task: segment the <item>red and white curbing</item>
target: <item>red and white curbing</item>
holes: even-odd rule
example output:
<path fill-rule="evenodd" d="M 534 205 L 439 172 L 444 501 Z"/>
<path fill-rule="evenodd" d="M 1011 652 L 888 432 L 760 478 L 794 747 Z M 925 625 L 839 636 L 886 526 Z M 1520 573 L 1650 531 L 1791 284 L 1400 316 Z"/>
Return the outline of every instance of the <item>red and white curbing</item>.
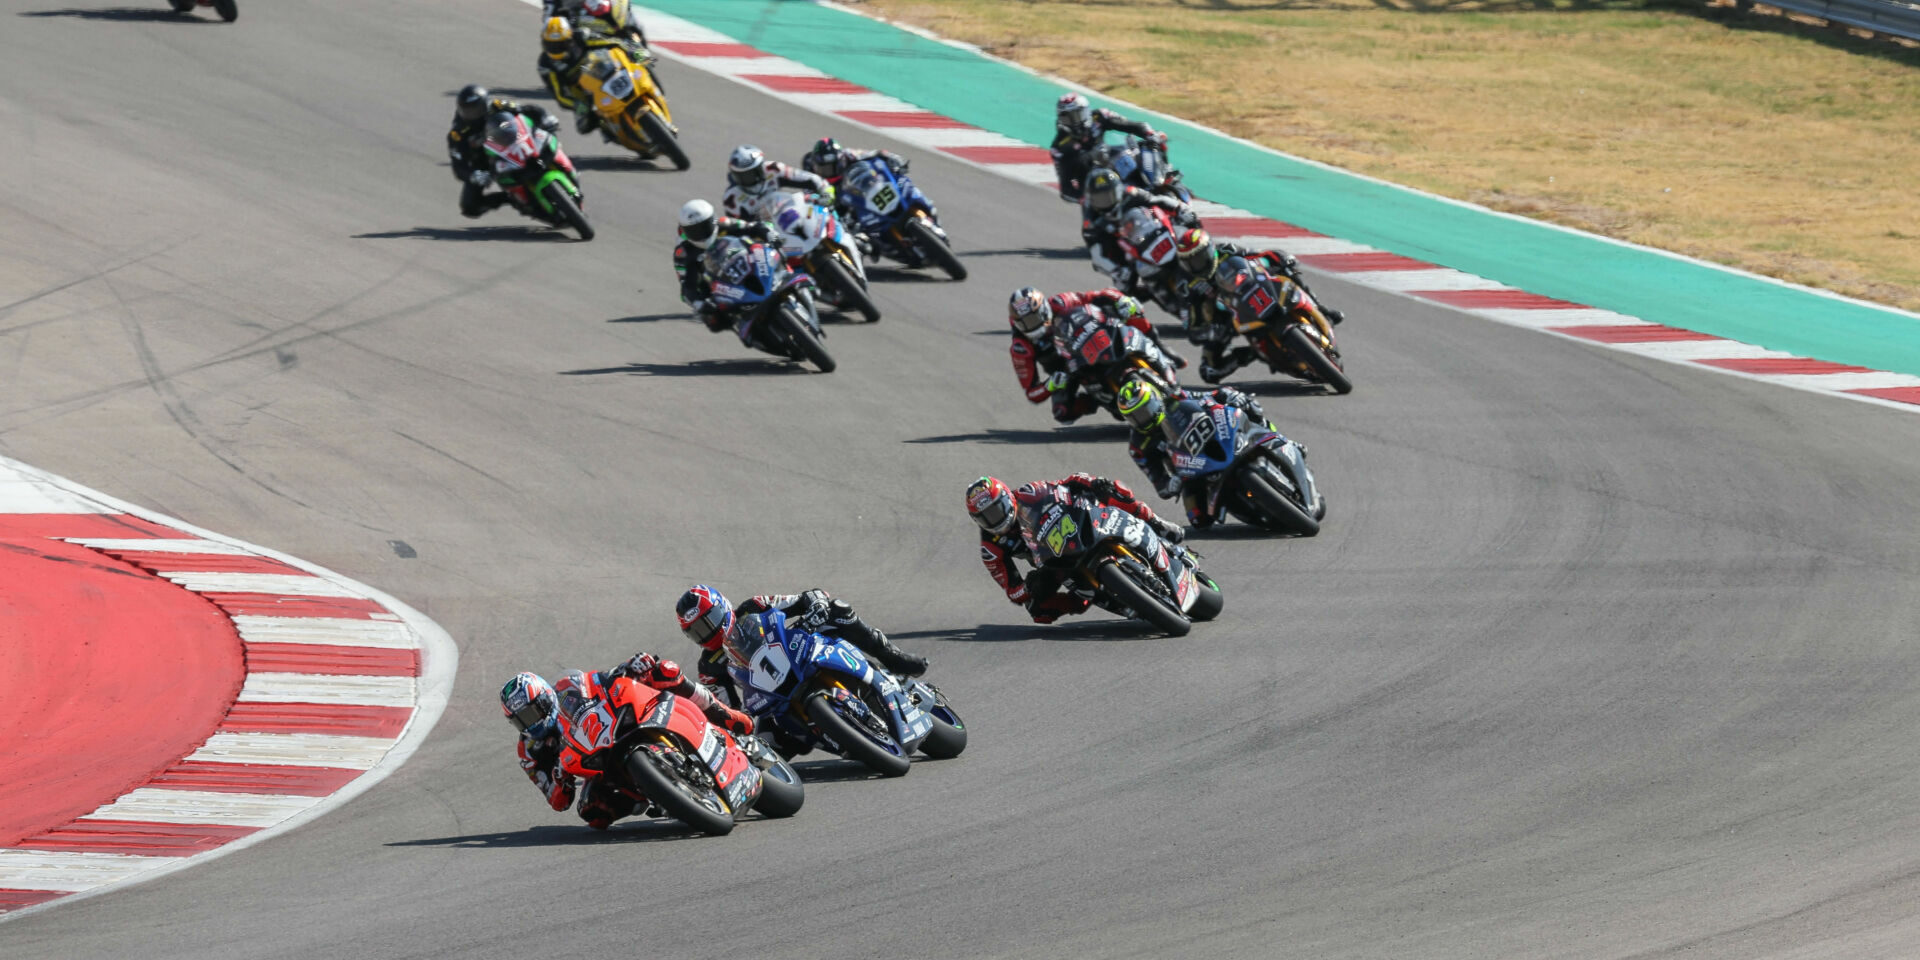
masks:
<path fill-rule="evenodd" d="M 139 786 L 89 813 L 0 849 L 0 921 L 64 900 L 163 875 L 296 827 L 369 788 L 409 758 L 444 709 L 458 654 L 444 630 L 420 613 L 371 587 L 279 553 L 213 534 L 0 457 L 0 512 L 14 529 L 61 530 L 60 539 L 89 548 L 196 593 L 230 619 L 241 643 L 246 679 L 217 729 L 201 745 Z"/>
<path fill-rule="evenodd" d="M 1276 246 L 1296 255 L 1303 264 L 1357 284 L 1448 307 L 1503 324 L 1532 329 L 1633 354 L 1785 386 L 1913 411 L 1920 408 L 1920 377 L 1812 359 L 1535 294 L 1488 279 L 1326 235 L 1219 204 L 1200 201 L 1195 205 L 1214 238 L 1255 246 Z M 971 126 L 743 44 L 722 33 L 673 16 L 635 6 L 654 49 L 675 60 L 733 80 L 796 106 L 868 128 L 904 143 L 933 150 L 1023 183 L 1054 191 L 1055 177 L 1047 149 Z"/>

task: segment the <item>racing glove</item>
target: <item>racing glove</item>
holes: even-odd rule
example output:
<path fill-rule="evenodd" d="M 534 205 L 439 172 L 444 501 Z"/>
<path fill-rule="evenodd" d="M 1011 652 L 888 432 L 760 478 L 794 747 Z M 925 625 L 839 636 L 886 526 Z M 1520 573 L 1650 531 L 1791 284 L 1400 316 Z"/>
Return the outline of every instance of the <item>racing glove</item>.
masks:
<path fill-rule="evenodd" d="M 1181 526 L 1155 517 L 1153 525 L 1157 534 L 1170 544 L 1178 545 L 1184 541 L 1184 531 Z"/>
<path fill-rule="evenodd" d="M 737 736 L 752 734 L 755 725 L 752 717 L 715 700 L 710 711 L 710 719 L 715 719 L 712 715 L 717 714 L 716 724 Z"/>
<path fill-rule="evenodd" d="M 1163 499 L 1172 499 L 1180 494 L 1183 486 L 1181 479 L 1177 475 L 1168 478 L 1156 486 L 1156 494 Z"/>
<path fill-rule="evenodd" d="M 541 129 L 550 132 L 556 132 L 560 127 L 560 122 L 558 118 L 550 114 L 541 121 L 540 125 Z"/>
<path fill-rule="evenodd" d="M 485 170 L 474 170 L 469 176 L 469 181 L 474 185 L 483 187 L 489 184 L 492 178 L 490 172 Z"/>
<path fill-rule="evenodd" d="M 1031 593 L 1024 582 L 1006 589 L 1006 594 L 1009 601 L 1017 605 L 1026 605 L 1031 598 Z"/>
<path fill-rule="evenodd" d="M 1049 376 L 1045 383 L 1046 388 L 1049 393 L 1056 393 L 1068 387 L 1068 376 L 1063 370 Z"/>
<path fill-rule="evenodd" d="M 651 653 L 638 653 L 612 671 L 615 676 L 623 676 L 636 679 L 644 677 L 654 669 L 661 661 Z"/>

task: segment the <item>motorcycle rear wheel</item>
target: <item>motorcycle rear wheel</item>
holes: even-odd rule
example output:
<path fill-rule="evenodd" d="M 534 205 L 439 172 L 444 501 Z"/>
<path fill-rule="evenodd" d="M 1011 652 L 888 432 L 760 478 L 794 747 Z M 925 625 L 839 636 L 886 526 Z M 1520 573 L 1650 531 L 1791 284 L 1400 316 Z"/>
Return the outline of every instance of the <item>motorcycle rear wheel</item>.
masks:
<path fill-rule="evenodd" d="M 648 139 L 657 150 L 671 161 L 677 170 L 685 171 L 690 168 L 690 159 L 665 122 L 659 115 L 651 111 L 646 111 L 640 118 L 640 124 Z"/>
<path fill-rule="evenodd" d="M 888 777 L 904 776 L 912 766 L 908 758 L 887 752 L 836 710 L 827 692 L 815 690 L 803 703 L 803 716 L 841 748 L 842 755 Z"/>
<path fill-rule="evenodd" d="M 804 802 L 804 786 L 798 775 L 786 761 L 782 760 L 772 768 L 762 770 L 762 790 L 752 809 L 769 818 L 780 818 L 791 817 L 800 810 Z"/>
<path fill-rule="evenodd" d="M 686 782 L 663 761 L 658 759 L 654 751 L 668 749 L 656 743 L 638 745 L 625 759 L 625 766 L 630 777 L 647 799 L 667 812 L 670 816 L 708 835 L 718 836 L 730 833 L 734 826 L 734 816 L 709 807 L 693 794 L 693 785 Z M 716 792 L 709 788 L 704 791 L 711 797 Z M 696 758 L 688 758 L 689 763 L 699 763 Z"/>
<path fill-rule="evenodd" d="M 549 200 L 556 214 L 576 231 L 581 241 L 591 241 L 596 233 L 585 217 L 572 194 L 557 182 L 547 188 Z"/>
<path fill-rule="evenodd" d="M 214 0 L 214 8 L 223 21 L 232 22 L 237 18 L 237 0 Z"/>
<path fill-rule="evenodd" d="M 1283 345 L 1295 356 L 1306 362 L 1323 381 L 1334 388 L 1335 392 L 1342 395 L 1352 393 L 1353 385 L 1350 379 L 1339 366 L 1334 363 L 1307 334 L 1305 329 L 1296 324 L 1291 324 L 1279 334 Z"/>
<path fill-rule="evenodd" d="M 1265 516 L 1280 530 L 1295 533 L 1301 536 L 1315 536 L 1320 531 L 1319 523 L 1296 503 L 1276 489 L 1259 471 L 1247 467 L 1237 479 L 1239 484 Z"/>
<path fill-rule="evenodd" d="M 932 260 L 955 281 L 965 280 L 968 275 L 967 269 L 954 252 L 945 238 L 941 237 L 927 220 L 916 217 L 909 225 L 915 236 L 916 247 L 928 258 Z"/>
<path fill-rule="evenodd" d="M 834 291 L 839 295 L 842 306 L 851 307 L 856 310 L 869 322 L 876 322 L 880 317 L 880 312 L 872 300 L 868 291 L 838 257 L 825 250 L 820 250 L 819 255 L 826 277 Z"/>
<path fill-rule="evenodd" d="M 832 373 L 838 366 L 809 326 L 793 314 L 791 306 L 783 303 L 776 319 L 780 333 L 793 344 L 823 373 Z"/>
<path fill-rule="evenodd" d="M 1103 562 L 1097 578 L 1101 587 L 1121 604 L 1132 610 L 1137 618 L 1150 624 L 1171 636 L 1178 637 L 1188 635 L 1192 622 L 1152 591 L 1138 583 L 1113 560 Z"/>

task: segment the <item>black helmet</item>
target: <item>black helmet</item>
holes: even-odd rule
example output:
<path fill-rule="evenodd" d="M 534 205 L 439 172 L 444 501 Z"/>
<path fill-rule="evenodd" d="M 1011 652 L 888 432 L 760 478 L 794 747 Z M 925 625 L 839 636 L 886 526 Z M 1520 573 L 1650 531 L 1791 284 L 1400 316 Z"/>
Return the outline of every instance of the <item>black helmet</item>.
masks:
<path fill-rule="evenodd" d="M 1113 210 L 1119 203 L 1126 187 L 1119 177 L 1111 169 L 1099 168 L 1091 172 L 1086 182 L 1086 195 L 1089 205 L 1096 213 L 1104 215 Z"/>
<path fill-rule="evenodd" d="M 486 115 L 491 93 L 485 87 L 478 84 L 468 84 L 459 91 L 456 98 L 456 111 L 459 119 L 469 122 L 478 121 Z"/>
<path fill-rule="evenodd" d="M 487 121 L 487 142 L 498 147 L 503 147 L 514 142 L 519 138 L 520 128 L 517 115 L 502 110 L 492 114 Z"/>
<path fill-rule="evenodd" d="M 825 137 L 816 142 L 807 157 L 805 165 L 806 169 L 823 177 L 831 178 L 838 177 L 841 173 L 842 147 L 835 138 Z"/>

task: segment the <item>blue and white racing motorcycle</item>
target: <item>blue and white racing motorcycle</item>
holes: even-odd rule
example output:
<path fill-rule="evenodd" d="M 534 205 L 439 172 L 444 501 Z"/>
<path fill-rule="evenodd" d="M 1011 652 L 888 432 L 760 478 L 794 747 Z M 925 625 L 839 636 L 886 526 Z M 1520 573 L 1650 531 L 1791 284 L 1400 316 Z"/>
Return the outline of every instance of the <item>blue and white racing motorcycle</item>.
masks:
<path fill-rule="evenodd" d="M 1189 396 L 1170 406 L 1161 428 L 1166 436 L 1169 459 L 1186 492 L 1200 491 L 1208 513 L 1218 513 L 1221 507 L 1244 522 L 1270 530 L 1314 536 L 1327 508 L 1299 445 L 1272 430 L 1267 424 L 1255 422 L 1240 409 Z"/>
<path fill-rule="evenodd" d="M 954 280 L 964 280 L 968 272 L 951 247 L 944 229 L 935 221 L 933 203 L 904 175 L 896 174 L 883 158 L 875 157 L 851 165 L 842 179 L 842 192 L 854 216 L 858 232 L 869 240 L 877 253 L 913 268 L 935 263 Z"/>
<path fill-rule="evenodd" d="M 735 237 L 722 237 L 706 252 L 704 266 L 711 280 L 711 295 L 716 304 L 733 311 L 736 335 L 750 347 L 795 360 L 809 360 L 824 373 L 833 371 L 837 365 L 820 341 L 824 336 L 813 300 L 813 281 L 807 274 L 789 270 L 779 253 L 771 245 L 746 243 Z"/>
<path fill-rule="evenodd" d="M 736 653 L 745 659 L 744 667 L 736 661 L 729 668 L 743 698 L 743 710 L 757 718 L 766 718 L 780 734 L 809 748 L 819 746 L 889 777 L 907 774 L 914 751 L 939 759 L 958 756 L 967 744 L 967 729 L 939 690 L 923 680 L 898 678 L 873 666 L 859 649 L 846 642 L 791 627 L 779 611 L 740 617 Z"/>
<path fill-rule="evenodd" d="M 1191 191 L 1184 186 L 1182 174 L 1171 167 L 1166 154 L 1157 144 L 1128 135 L 1121 144 L 1103 144 L 1092 151 L 1089 169 L 1103 166 L 1114 171 L 1124 184 L 1187 202 L 1193 199 Z"/>

